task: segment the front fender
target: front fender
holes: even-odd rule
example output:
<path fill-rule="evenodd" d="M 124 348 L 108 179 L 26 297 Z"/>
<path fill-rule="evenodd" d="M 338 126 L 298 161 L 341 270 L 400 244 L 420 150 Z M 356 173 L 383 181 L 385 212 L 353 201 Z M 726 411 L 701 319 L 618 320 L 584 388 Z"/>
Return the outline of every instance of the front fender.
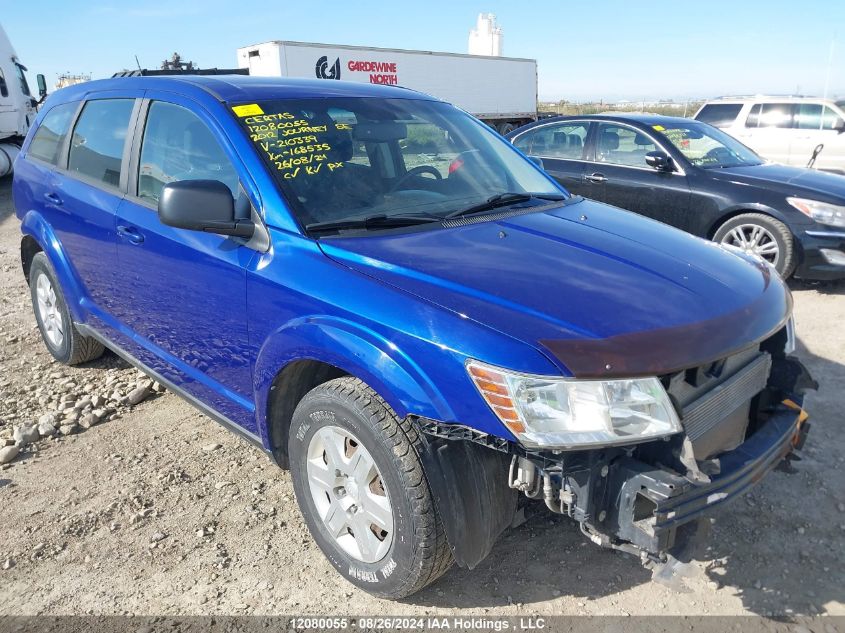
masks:
<path fill-rule="evenodd" d="M 67 305 L 72 317 L 75 322 L 84 322 L 84 317 L 79 301 L 83 294 L 81 283 L 73 272 L 66 253 L 60 241 L 49 224 L 40 213 L 34 210 L 28 210 L 21 219 L 21 231 L 23 235 L 28 236 L 35 240 L 50 262 L 57 277 Z"/>
<path fill-rule="evenodd" d="M 276 376 L 290 363 L 302 360 L 314 360 L 329 364 L 364 381 L 382 397 L 400 418 L 413 414 L 436 419 L 454 419 L 454 414 L 443 396 L 423 370 L 402 350 L 396 344 L 363 325 L 338 317 L 313 315 L 296 319 L 276 330 L 264 341 L 258 354 L 254 374 L 254 385 L 257 407 L 256 412 L 259 431 L 265 444 L 269 446 L 267 410 L 269 390 Z"/>

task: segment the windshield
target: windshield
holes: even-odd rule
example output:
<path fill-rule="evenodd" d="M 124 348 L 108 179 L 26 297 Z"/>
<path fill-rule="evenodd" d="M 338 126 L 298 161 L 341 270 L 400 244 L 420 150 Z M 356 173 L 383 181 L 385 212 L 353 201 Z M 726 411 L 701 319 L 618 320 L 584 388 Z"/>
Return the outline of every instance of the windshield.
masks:
<path fill-rule="evenodd" d="M 663 126 L 655 124 L 654 129 L 660 132 L 695 166 L 705 168 L 722 168 L 763 164 L 763 159 L 729 135 L 713 127 L 690 121 L 680 125 Z"/>
<path fill-rule="evenodd" d="M 561 190 L 509 145 L 476 119 L 447 104 L 428 100 L 335 97 L 264 102 L 236 106 L 232 108 L 304 227 L 372 218 L 425 218 L 431 220 L 466 211 L 498 195 L 500 203 L 527 203 L 525 194 L 561 196 Z"/>

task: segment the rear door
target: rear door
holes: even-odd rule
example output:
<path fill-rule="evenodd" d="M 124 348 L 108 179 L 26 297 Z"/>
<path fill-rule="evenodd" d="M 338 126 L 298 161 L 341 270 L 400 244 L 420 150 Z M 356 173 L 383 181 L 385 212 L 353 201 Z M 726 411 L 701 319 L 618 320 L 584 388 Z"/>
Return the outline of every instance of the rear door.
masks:
<path fill-rule="evenodd" d="M 78 113 L 67 143 L 67 152 L 60 159 L 44 197 L 46 205 L 50 207 L 50 223 L 68 258 L 70 268 L 82 285 L 82 296 L 77 297 L 89 323 L 100 330 L 115 328 L 115 307 L 121 296 L 121 284 L 117 271 L 115 231 L 115 213 L 122 198 L 128 160 L 128 131 L 138 108 L 140 93 L 122 93 L 101 93 L 84 103 Z"/>
<path fill-rule="evenodd" d="M 514 145 L 528 156 L 542 159 L 544 169 L 570 192 L 577 195 L 587 195 L 583 177 L 586 143 L 591 124 L 589 121 L 565 121 L 541 125 L 530 129 L 513 139 Z"/>
<path fill-rule="evenodd" d="M 193 397 L 245 429 L 255 432 L 250 351 L 248 347 L 246 303 L 246 266 L 257 253 L 234 238 L 166 226 L 159 221 L 157 206 L 164 184 L 184 180 L 217 180 L 228 186 L 248 218 L 251 204 L 238 183 L 245 172 L 217 121 L 194 101 L 167 93 L 148 91 L 139 115 L 139 123 L 134 137 L 127 197 L 119 207 L 117 220 L 118 258 L 126 293 L 120 317 L 129 330 L 121 342 L 132 354 Z"/>
<path fill-rule="evenodd" d="M 690 195 L 687 177 L 679 168 L 676 172 L 658 171 L 645 163 L 646 153 L 653 151 L 668 153 L 650 134 L 626 124 L 606 122 L 597 122 L 591 141 L 589 151 L 590 162 L 585 164 L 585 170 L 583 175 L 585 196 L 683 228 L 689 204 Z"/>

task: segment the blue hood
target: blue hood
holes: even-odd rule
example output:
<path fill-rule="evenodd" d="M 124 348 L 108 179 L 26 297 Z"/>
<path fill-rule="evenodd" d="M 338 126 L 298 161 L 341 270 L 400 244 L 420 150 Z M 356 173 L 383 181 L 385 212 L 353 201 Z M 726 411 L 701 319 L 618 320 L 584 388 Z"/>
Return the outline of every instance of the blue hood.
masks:
<path fill-rule="evenodd" d="M 681 358 L 688 367 L 705 358 L 718 358 L 770 334 L 782 325 L 791 309 L 789 294 L 781 280 L 764 264 L 754 264 L 715 245 L 665 225 L 618 209 L 587 200 L 549 211 L 450 228 L 364 236 L 323 238 L 319 243 L 327 255 L 348 266 L 550 353 L 550 340 L 608 342 L 645 332 L 662 333 L 672 347 L 688 345 L 684 338 L 695 337 L 699 350 Z M 553 352 L 567 372 L 579 363 Z M 665 371 L 678 362 L 668 350 Z M 635 358 L 629 358 L 628 370 L 634 372 Z"/>
<path fill-rule="evenodd" d="M 786 195 L 811 196 L 815 199 L 842 204 L 845 199 L 845 176 L 816 170 L 776 164 L 767 163 L 760 165 L 705 170 L 715 178 L 725 179 L 744 184 L 760 186 L 781 191 Z"/>

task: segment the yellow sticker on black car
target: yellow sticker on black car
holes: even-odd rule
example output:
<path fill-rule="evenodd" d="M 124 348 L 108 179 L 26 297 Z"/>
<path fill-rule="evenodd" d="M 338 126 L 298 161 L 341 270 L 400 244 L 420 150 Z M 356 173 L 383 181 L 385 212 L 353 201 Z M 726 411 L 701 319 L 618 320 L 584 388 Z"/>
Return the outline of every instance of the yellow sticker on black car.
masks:
<path fill-rule="evenodd" d="M 239 117 L 243 117 L 250 116 L 260 115 L 264 114 L 262 108 L 257 104 L 246 104 L 244 105 L 234 106 L 232 109 L 235 114 Z"/>
<path fill-rule="evenodd" d="M 657 131 L 663 131 L 666 129 L 661 125 L 652 125 L 653 129 Z"/>

